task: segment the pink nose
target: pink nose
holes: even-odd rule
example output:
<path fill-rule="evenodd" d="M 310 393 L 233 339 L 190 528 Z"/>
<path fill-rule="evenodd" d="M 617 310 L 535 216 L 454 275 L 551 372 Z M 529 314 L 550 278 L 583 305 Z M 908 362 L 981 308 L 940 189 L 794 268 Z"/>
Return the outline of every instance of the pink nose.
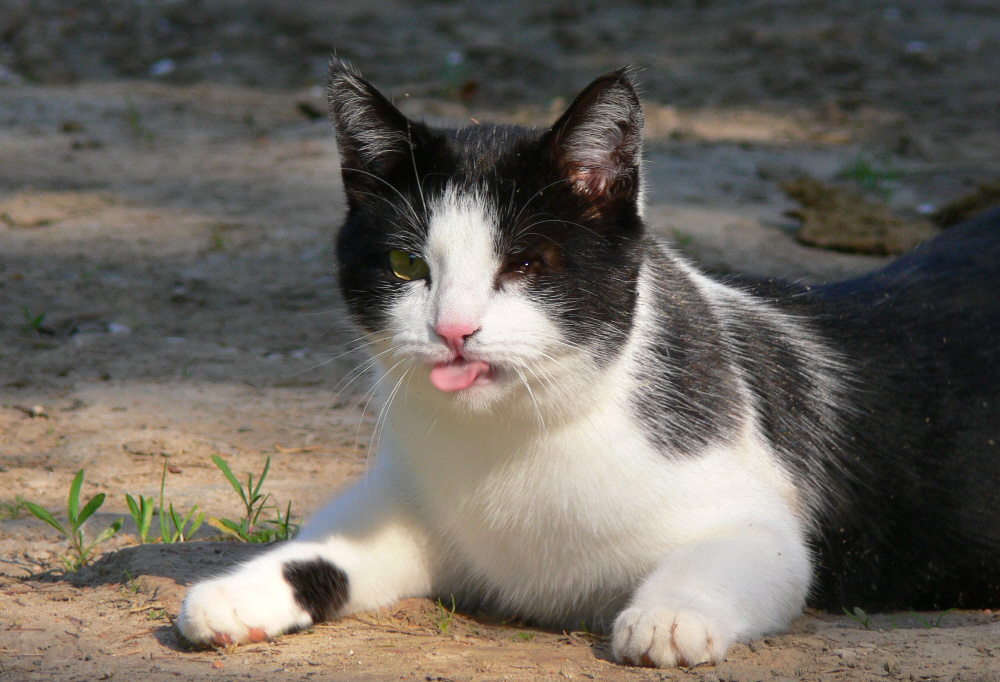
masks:
<path fill-rule="evenodd" d="M 456 353 L 460 353 L 466 340 L 472 335 L 478 331 L 479 327 L 470 324 L 460 323 L 440 323 L 435 326 L 435 331 L 447 344 L 452 351 Z"/>

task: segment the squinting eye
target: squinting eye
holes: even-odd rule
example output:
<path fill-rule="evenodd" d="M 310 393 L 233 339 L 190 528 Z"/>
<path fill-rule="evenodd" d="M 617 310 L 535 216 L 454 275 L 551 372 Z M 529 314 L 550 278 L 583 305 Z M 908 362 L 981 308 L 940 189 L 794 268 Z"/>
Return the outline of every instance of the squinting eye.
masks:
<path fill-rule="evenodd" d="M 429 277 L 429 268 L 426 262 L 415 254 L 399 250 L 393 250 L 388 253 L 388 260 L 390 268 L 395 275 L 400 279 L 407 281 L 425 279 Z"/>
<path fill-rule="evenodd" d="M 523 273 L 528 271 L 532 267 L 532 262 L 530 259 L 520 258 L 510 260 L 506 265 L 505 270 L 507 272 L 519 272 Z"/>
<path fill-rule="evenodd" d="M 547 265 L 543 257 L 537 256 L 532 256 L 518 255 L 510 258 L 505 264 L 503 270 L 503 274 L 519 274 L 524 275 L 536 273 Z"/>

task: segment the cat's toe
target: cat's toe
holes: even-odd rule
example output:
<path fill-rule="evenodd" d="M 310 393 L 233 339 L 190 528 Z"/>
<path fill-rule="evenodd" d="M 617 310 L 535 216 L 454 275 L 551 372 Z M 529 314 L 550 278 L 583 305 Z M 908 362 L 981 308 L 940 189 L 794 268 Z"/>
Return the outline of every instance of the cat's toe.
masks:
<path fill-rule="evenodd" d="M 722 661 L 732 640 L 721 629 L 702 614 L 693 610 L 678 610 L 657 608 L 649 609 L 631 607 L 620 614 L 615 623 L 612 637 L 613 651 L 617 660 L 625 663 L 658 667 L 691 666 L 706 662 L 717 663 Z"/>
<path fill-rule="evenodd" d="M 226 579 L 219 579 L 198 584 L 191 588 L 186 596 L 176 623 L 178 630 L 187 641 L 196 646 L 224 646 L 263 641 L 295 627 L 307 626 L 312 622 L 309 617 L 291 604 L 283 604 L 282 595 L 271 595 L 240 589 L 240 585 L 230 585 Z"/>
<path fill-rule="evenodd" d="M 190 589 L 186 596 L 176 622 L 177 629 L 188 642 L 196 646 L 227 646 L 249 641 L 250 629 L 238 616 L 240 605 L 238 599 L 233 599 L 224 586 L 213 581 L 196 585 Z"/>

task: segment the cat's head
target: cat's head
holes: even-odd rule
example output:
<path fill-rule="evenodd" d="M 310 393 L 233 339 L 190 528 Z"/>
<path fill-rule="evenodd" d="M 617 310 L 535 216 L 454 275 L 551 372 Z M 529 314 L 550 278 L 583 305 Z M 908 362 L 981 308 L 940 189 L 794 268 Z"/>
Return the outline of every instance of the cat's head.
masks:
<path fill-rule="evenodd" d="M 551 128 L 544 130 L 478 123 L 458 130 L 439 130 L 411 120 L 351 68 L 338 63 L 332 68 L 327 95 L 339 145 L 348 212 L 337 243 L 341 289 L 354 320 L 366 333 L 382 366 L 406 385 L 479 410 L 511 396 L 534 397 L 567 383 L 565 375 L 600 371 L 619 356 L 631 328 L 644 241 L 640 207 L 642 113 L 636 92 L 625 69 L 609 73 L 590 84 Z"/>

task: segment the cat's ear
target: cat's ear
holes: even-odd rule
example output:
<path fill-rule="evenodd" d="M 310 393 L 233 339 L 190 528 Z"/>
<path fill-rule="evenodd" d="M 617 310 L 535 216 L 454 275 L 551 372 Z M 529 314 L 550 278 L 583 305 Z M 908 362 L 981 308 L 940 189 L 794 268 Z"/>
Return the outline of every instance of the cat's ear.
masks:
<path fill-rule="evenodd" d="M 569 182 L 572 189 L 599 211 L 608 205 L 622 199 L 636 201 L 639 195 L 643 116 L 637 93 L 626 67 L 601 76 L 584 89 L 548 133 L 543 143 L 548 146 L 558 172 Z"/>
<path fill-rule="evenodd" d="M 327 94 L 330 116 L 335 126 L 343 176 L 349 200 L 355 198 L 356 191 L 364 191 L 377 177 L 383 178 L 401 164 L 409 162 L 417 126 L 406 118 L 391 102 L 349 65 L 336 61 L 331 65 L 327 88 Z"/>

